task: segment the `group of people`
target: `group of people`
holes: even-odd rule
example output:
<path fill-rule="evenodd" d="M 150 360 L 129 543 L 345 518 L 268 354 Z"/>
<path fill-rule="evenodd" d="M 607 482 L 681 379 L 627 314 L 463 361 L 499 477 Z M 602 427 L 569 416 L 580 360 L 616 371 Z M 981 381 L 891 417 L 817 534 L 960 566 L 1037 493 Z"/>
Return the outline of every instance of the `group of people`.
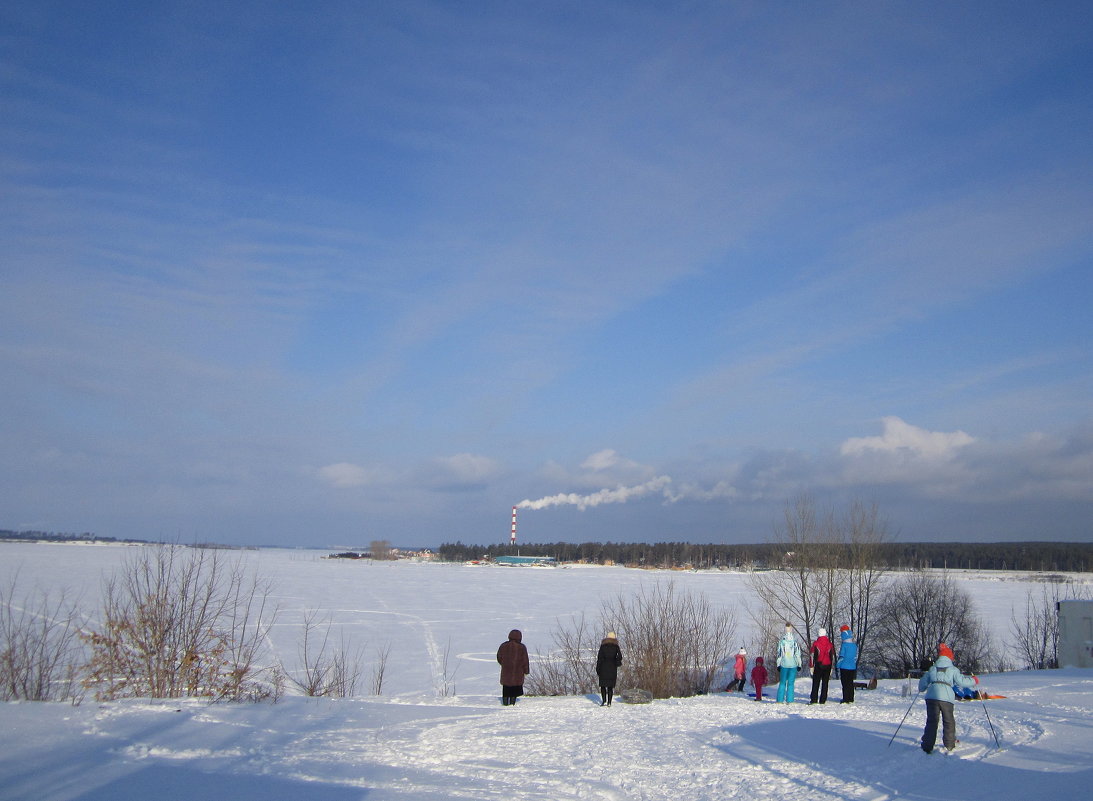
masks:
<path fill-rule="evenodd" d="M 974 688 L 978 681 L 976 676 L 964 676 L 953 664 L 954 653 L 945 643 L 940 643 L 936 660 L 923 673 L 919 681 L 919 692 L 926 692 L 926 724 L 920 743 L 923 751 L 931 754 L 936 744 L 938 724 L 942 724 L 943 746 L 950 751 L 956 747 L 954 709 L 957 694 Z M 812 684 L 809 704 L 825 704 L 828 697 L 828 686 L 833 665 L 838 669 L 842 688 L 842 703 L 853 703 L 858 656 L 857 644 L 853 632 L 847 624 L 840 627 L 841 644 L 837 655 L 825 628 L 820 629 L 809 650 L 808 662 L 812 672 Z M 514 629 L 497 651 L 497 662 L 501 665 L 502 704 L 512 706 L 523 692 L 524 680 L 531 670 L 527 649 L 523 644 L 521 631 Z M 784 633 L 777 645 L 779 681 L 776 699 L 778 703 L 793 703 L 796 677 L 802 665 L 802 653 L 791 623 L 786 622 Z M 608 632 L 600 644 L 595 667 L 598 679 L 602 706 L 611 706 L 622 655 L 615 632 Z M 727 687 L 728 692 L 744 692 L 747 673 L 747 651 L 742 646 L 734 657 L 733 680 Z M 760 701 L 769 676 L 762 657 L 756 657 L 750 676 L 755 690 L 755 700 Z"/>
<path fill-rule="evenodd" d="M 809 704 L 825 704 L 828 697 L 828 687 L 833 666 L 838 668 L 842 689 L 842 703 L 853 703 L 857 664 L 857 645 L 852 631 L 848 625 L 843 625 L 840 630 L 841 644 L 837 660 L 835 649 L 825 629 L 821 628 L 809 651 L 809 665 L 812 671 L 812 685 Z M 776 665 L 779 671 L 779 682 L 775 700 L 779 703 L 794 703 L 795 682 L 803 661 L 801 649 L 790 623 L 786 623 L 784 635 L 778 640 Z M 747 664 L 747 650 L 741 647 L 735 657 L 733 672 L 734 678 L 727 688 L 728 692 L 743 692 L 746 686 Z M 756 658 L 751 673 L 751 679 L 757 701 L 761 701 L 763 689 L 770 677 L 761 656 Z"/>

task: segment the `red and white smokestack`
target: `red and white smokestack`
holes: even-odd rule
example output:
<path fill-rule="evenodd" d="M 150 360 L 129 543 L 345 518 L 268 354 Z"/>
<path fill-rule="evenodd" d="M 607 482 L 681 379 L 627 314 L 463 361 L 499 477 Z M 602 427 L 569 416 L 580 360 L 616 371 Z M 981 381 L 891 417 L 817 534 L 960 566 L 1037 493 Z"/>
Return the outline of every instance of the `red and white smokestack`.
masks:
<path fill-rule="evenodd" d="M 517 507 L 513 505 L 512 510 L 511 532 L 510 537 L 510 545 L 515 545 L 516 541 L 517 527 Z"/>

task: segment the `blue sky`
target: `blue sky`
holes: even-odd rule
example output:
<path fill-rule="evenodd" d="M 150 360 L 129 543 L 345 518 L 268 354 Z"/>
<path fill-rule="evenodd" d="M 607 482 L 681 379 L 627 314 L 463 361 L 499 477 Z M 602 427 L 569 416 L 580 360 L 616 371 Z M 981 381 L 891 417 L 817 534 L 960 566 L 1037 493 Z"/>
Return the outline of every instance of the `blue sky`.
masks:
<path fill-rule="evenodd" d="M 899 539 L 1090 539 L 1093 514 L 1093 6 L 1087 3 L 584 3 L 574 2 L 50 3 L 6 3 L 0 28 L 0 528 L 88 531 L 110 536 L 296 545 L 486 543 L 507 540 L 511 505 L 523 502 L 521 540 L 765 541 L 789 500 L 807 492 L 823 507 L 874 502 Z"/>

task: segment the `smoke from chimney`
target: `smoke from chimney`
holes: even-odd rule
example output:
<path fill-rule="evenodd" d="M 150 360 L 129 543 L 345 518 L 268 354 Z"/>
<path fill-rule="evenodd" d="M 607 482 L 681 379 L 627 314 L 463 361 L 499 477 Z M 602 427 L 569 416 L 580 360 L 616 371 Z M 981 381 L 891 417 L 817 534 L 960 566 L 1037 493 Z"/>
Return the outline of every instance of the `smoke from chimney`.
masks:
<path fill-rule="evenodd" d="M 579 511 L 605 504 L 624 503 L 632 499 L 659 492 L 668 495 L 667 488 L 671 482 L 671 478 L 667 476 L 660 476 L 644 483 L 629 487 L 622 486 L 612 489 L 603 489 L 591 494 L 563 493 L 534 500 L 526 499 L 517 504 L 517 508 L 537 510 L 555 506 L 568 505 L 578 506 Z"/>

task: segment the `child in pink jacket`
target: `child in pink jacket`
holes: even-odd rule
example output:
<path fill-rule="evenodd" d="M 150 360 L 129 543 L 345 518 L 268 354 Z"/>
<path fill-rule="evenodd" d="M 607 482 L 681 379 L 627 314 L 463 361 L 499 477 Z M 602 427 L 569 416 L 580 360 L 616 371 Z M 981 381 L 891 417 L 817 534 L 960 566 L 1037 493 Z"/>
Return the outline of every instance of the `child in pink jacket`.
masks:
<path fill-rule="evenodd" d="M 755 701 L 761 701 L 762 697 L 762 690 L 767 681 L 768 677 L 767 671 L 764 665 L 763 657 L 756 657 L 755 664 L 751 673 L 752 682 L 755 688 Z"/>

